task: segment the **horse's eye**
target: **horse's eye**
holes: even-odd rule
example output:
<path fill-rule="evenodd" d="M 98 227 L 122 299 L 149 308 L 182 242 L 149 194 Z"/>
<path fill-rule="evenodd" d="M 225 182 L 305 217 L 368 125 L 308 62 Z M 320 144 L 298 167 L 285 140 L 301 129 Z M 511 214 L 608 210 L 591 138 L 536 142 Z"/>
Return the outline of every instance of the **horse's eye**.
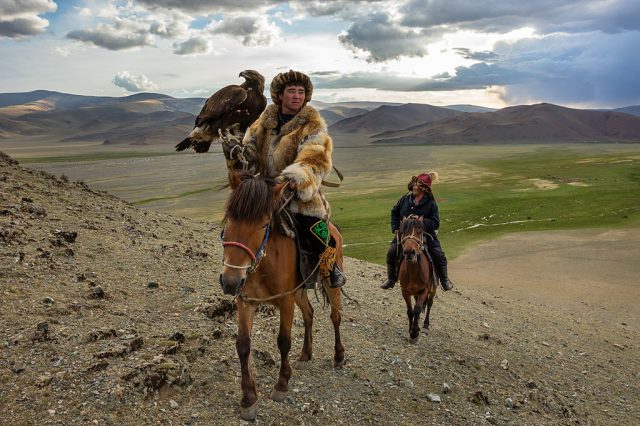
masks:
<path fill-rule="evenodd" d="M 269 222 L 268 222 L 262 226 L 262 228 L 266 228 L 269 224 Z"/>

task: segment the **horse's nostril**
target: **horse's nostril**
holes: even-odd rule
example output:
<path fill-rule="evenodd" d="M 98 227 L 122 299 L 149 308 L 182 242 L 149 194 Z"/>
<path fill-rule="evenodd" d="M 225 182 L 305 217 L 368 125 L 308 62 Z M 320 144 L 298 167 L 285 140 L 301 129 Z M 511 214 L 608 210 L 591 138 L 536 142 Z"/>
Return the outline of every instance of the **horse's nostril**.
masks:
<path fill-rule="evenodd" d="M 246 279 L 247 278 L 242 278 L 240 282 L 240 288 L 242 288 L 244 286 Z"/>

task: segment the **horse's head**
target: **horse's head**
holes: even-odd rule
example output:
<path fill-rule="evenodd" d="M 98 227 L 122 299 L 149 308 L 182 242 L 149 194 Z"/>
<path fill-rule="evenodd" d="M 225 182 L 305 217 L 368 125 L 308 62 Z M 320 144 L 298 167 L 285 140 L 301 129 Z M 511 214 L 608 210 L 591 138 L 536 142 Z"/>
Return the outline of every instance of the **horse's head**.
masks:
<path fill-rule="evenodd" d="M 267 179 L 250 175 L 235 175 L 231 184 L 233 190 L 228 200 L 224 220 L 225 224 L 223 234 L 223 267 L 220 277 L 220 282 L 224 294 L 237 295 L 247 279 L 247 275 L 255 269 L 264 253 L 270 230 L 270 225 L 274 212 L 279 205 L 281 193 L 287 183 L 277 183 L 272 179 Z"/>
<path fill-rule="evenodd" d="M 404 257 L 407 262 L 414 264 L 416 263 L 421 252 L 422 247 L 424 243 L 423 235 L 424 231 L 423 216 L 411 215 L 407 217 L 404 217 L 400 225 L 399 232 L 399 237 L 402 247 Z"/>

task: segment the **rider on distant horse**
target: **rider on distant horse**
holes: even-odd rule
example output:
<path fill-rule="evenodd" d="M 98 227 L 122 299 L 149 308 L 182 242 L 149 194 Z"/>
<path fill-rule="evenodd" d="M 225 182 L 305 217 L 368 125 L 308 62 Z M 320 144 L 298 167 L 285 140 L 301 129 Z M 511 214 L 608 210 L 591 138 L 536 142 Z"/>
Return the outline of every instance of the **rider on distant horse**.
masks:
<path fill-rule="evenodd" d="M 327 131 L 327 127 L 317 110 L 307 104 L 311 99 L 313 86 L 308 76 L 300 72 L 291 70 L 276 75 L 271 83 L 270 90 L 273 102 L 249 128 L 244 137 L 245 154 L 249 161 L 251 171 L 269 177 L 281 176 L 289 181 L 289 187 L 296 192 L 288 205 L 289 211 L 295 215 L 303 259 L 308 258 L 306 263 L 312 269 L 318 270 L 323 277 L 329 277 L 332 287 L 339 287 L 345 284 L 345 278 L 335 261 L 335 241 L 328 231 L 328 222 L 330 215 L 330 206 L 321 191 L 321 182 L 332 171 L 332 140 Z M 312 287 L 315 283 L 315 279 L 311 279 L 306 282 Z M 302 271 L 305 278 L 310 271 Z"/>
<path fill-rule="evenodd" d="M 402 218 L 412 214 L 424 217 L 425 232 L 430 235 L 426 238 L 427 247 L 432 259 L 443 289 L 447 291 L 453 289 L 453 283 L 449 280 L 447 272 L 447 260 L 436 233 L 440 223 L 439 210 L 431 189 L 432 182 L 437 179 L 437 173 L 431 172 L 414 176 L 408 185 L 409 192 L 403 196 L 391 210 L 391 224 L 392 232 L 396 233 L 389 248 L 386 259 L 388 280 L 380 286 L 383 290 L 393 288 L 397 280 L 398 245 L 397 234 Z"/>

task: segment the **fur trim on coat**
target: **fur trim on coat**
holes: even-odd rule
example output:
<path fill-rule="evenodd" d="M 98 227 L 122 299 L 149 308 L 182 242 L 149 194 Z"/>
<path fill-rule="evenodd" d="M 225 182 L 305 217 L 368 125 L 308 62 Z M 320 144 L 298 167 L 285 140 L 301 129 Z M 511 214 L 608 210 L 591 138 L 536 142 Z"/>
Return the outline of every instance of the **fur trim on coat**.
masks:
<path fill-rule="evenodd" d="M 327 132 L 327 127 L 317 110 L 307 105 L 287 123 L 282 128 L 279 134 L 274 133 L 278 122 L 278 106 L 273 104 L 268 106 L 258 119 L 248 128 L 243 140 L 251 165 L 251 171 L 270 177 L 284 176 L 297 184 L 297 195 L 290 203 L 291 212 L 321 218 L 328 218 L 330 213 L 329 206 L 321 191 L 322 180 L 332 171 L 332 140 Z"/>

